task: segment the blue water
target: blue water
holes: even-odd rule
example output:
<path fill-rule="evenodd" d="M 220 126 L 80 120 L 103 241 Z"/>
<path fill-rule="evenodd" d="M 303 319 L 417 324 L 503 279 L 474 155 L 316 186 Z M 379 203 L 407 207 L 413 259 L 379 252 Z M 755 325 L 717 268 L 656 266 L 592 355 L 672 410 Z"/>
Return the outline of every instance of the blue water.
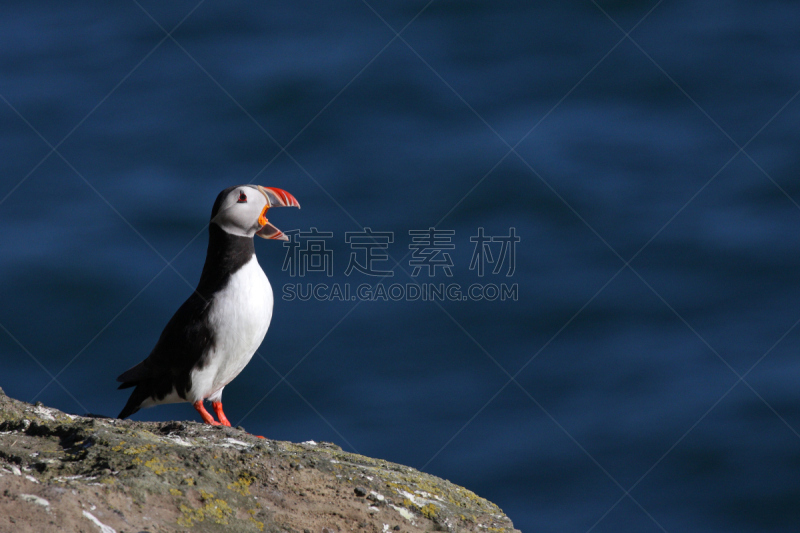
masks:
<path fill-rule="evenodd" d="M 79 413 L 117 414 L 127 398 L 113 378 L 148 354 L 164 325 L 199 279 L 205 253 L 207 218 L 217 192 L 230 185 L 249 182 L 286 189 L 300 201 L 303 210 L 272 210 L 269 219 L 282 230 L 323 231 L 332 273 L 282 270 L 288 249 L 273 241 L 257 241 L 257 255 L 276 292 L 275 314 L 265 342 L 247 369 L 224 392 L 230 421 L 274 439 L 332 441 L 349 450 L 410 465 L 465 486 L 498 504 L 524 532 L 789 532 L 800 525 L 800 410 L 798 400 L 800 327 L 800 183 L 797 179 L 800 111 L 800 6 L 791 1 L 385 2 L 160 3 L 137 2 L 4 3 L 0 11 L 0 292 L 0 386 L 11 396 Z M 418 283 L 516 287 L 516 298 L 373 299 L 287 298 L 287 290 L 356 286 Z M 366 227 L 392 236 L 374 270 L 395 270 L 391 279 L 345 272 L 354 251 L 345 235 Z M 518 235 L 513 272 L 469 269 L 479 228 L 489 236 Z M 433 227 L 454 232 L 434 256 L 449 260 L 413 276 L 412 233 Z M 198 419 L 190 405 L 157 407 L 134 415 L 139 420 Z M 489 243 L 497 262 L 501 242 Z"/>

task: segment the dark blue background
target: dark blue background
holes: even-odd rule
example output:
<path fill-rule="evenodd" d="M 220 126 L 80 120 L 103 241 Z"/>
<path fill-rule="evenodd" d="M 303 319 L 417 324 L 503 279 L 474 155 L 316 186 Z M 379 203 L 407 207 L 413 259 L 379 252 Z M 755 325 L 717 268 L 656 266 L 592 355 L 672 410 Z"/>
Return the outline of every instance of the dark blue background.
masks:
<path fill-rule="evenodd" d="M 791 1 L 403 2 L 159 2 L 5 2 L 0 10 L 0 292 L 0 384 L 9 395 L 79 413 L 117 414 L 127 398 L 113 378 L 148 354 L 163 327 L 197 282 L 205 254 L 207 217 L 217 192 L 233 184 L 251 182 L 287 189 L 304 208 L 271 211 L 270 219 L 281 229 L 333 231 L 334 279 L 315 272 L 298 279 L 281 270 L 286 250 L 277 242 L 259 240 L 256 251 L 277 295 L 273 323 L 257 358 L 225 391 L 226 411 L 233 422 L 275 439 L 332 441 L 363 454 L 407 464 L 454 481 L 498 503 L 524 532 L 795 531 L 800 519 L 800 410 L 798 406 L 800 310 L 800 182 L 797 178 L 800 107 L 800 6 Z M 285 283 L 375 283 L 377 279 L 357 273 L 344 277 L 350 250 L 343 237 L 365 226 L 396 235 L 388 251 L 400 264 L 390 282 L 409 283 L 408 232 L 433 226 L 454 231 L 453 277 L 419 275 L 420 282 L 518 283 L 518 301 L 372 302 L 286 301 L 280 298 Z M 468 270 L 477 228 L 491 235 L 520 235 L 512 278 Z M 198 419 L 186 404 L 141 411 L 139 420 Z"/>

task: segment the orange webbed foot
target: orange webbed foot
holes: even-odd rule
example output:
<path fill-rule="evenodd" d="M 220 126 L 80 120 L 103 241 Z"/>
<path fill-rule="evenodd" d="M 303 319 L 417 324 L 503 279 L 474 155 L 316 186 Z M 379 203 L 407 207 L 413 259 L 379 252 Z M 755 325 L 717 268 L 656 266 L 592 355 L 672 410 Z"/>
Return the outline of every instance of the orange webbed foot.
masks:
<path fill-rule="evenodd" d="M 217 426 L 221 425 L 219 421 L 218 423 L 209 412 L 205 408 L 203 404 L 202 400 L 199 400 L 195 402 L 194 401 L 193 406 L 198 412 L 205 423 L 213 426 Z"/>
<path fill-rule="evenodd" d="M 217 402 L 212 402 L 212 407 L 214 410 L 221 425 L 229 427 L 232 425 L 227 418 L 223 411 L 222 403 L 219 401 Z"/>

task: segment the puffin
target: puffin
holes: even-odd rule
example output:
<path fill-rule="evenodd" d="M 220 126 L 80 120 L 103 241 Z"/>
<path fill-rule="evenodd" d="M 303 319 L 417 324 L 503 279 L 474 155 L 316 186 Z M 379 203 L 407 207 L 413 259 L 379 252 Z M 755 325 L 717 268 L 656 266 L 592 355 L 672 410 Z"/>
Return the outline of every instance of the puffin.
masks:
<path fill-rule="evenodd" d="M 231 425 L 223 411 L 221 399 L 223 390 L 246 366 L 265 337 L 273 312 L 273 291 L 255 256 L 254 237 L 287 241 L 288 237 L 266 219 L 268 208 L 286 206 L 301 208 L 296 199 L 289 193 L 281 189 L 256 185 L 239 185 L 220 191 L 213 206 L 210 219 L 208 248 L 204 266 L 196 289 L 179 308 L 168 322 L 148 357 L 119 376 L 120 389 L 135 387 L 118 418 L 124 419 L 141 409 L 167 403 L 190 402 L 206 424 L 227 426 Z M 204 401 L 210 401 L 218 421 L 204 408 Z"/>

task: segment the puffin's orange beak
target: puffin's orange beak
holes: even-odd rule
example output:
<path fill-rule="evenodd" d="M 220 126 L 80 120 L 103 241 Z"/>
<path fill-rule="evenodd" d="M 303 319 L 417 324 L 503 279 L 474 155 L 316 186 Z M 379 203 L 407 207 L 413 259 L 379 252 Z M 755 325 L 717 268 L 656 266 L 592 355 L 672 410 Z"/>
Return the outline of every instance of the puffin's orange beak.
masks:
<path fill-rule="evenodd" d="M 288 192 L 279 188 L 269 187 L 263 187 L 258 184 L 257 188 L 265 196 L 267 203 L 263 209 L 257 223 L 263 227 L 255 234 L 266 239 L 282 240 L 287 241 L 288 237 L 266 219 L 266 211 L 271 207 L 290 206 L 300 208 L 299 202 Z"/>

